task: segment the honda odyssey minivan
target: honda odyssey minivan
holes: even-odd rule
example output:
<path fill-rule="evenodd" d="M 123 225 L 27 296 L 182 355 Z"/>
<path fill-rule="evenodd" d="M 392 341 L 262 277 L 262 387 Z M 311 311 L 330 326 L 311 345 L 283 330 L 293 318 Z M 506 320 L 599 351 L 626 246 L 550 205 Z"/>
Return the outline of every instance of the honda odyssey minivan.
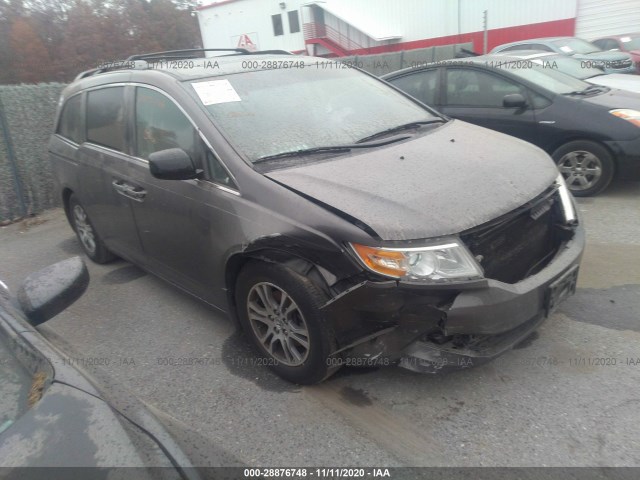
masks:
<path fill-rule="evenodd" d="M 63 91 L 49 151 L 67 217 L 88 257 L 101 264 L 118 257 L 137 264 L 236 319 L 269 366 L 283 378 L 299 384 L 319 383 L 343 365 L 368 366 L 398 365 L 418 372 L 435 372 L 478 365 L 508 350 L 535 330 L 575 289 L 585 235 L 571 196 L 552 159 L 538 147 L 499 133 L 445 117 L 376 77 L 329 59 L 295 56 L 277 52 L 218 51 L 214 58 L 199 50 L 133 56 L 124 63 L 85 72 Z"/>

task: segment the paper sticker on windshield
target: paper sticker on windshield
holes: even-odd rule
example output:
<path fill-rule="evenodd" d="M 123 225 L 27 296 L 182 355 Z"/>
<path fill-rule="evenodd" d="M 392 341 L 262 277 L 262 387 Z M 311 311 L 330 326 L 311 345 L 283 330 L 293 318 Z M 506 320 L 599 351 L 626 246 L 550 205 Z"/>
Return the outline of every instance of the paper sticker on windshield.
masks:
<path fill-rule="evenodd" d="M 631 41 L 631 37 L 623 37 L 619 39 L 621 40 L 620 41 L 624 43 L 627 43 Z"/>
<path fill-rule="evenodd" d="M 561 50 L 566 53 L 571 53 L 574 51 L 568 46 L 561 46 L 560 49 Z"/>
<path fill-rule="evenodd" d="M 225 79 L 226 80 L 220 80 L 192 83 L 192 85 L 202 102 L 205 106 L 210 105 L 224 103 L 237 102 L 241 101 L 241 99 L 229 81 Z"/>

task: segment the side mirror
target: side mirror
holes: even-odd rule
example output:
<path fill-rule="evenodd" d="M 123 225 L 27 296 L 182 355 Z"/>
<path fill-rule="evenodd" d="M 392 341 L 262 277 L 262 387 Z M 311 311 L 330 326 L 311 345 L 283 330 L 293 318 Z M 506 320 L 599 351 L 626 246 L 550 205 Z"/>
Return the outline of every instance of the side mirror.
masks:
<path fill-rule="evenodd" d="M 172 148 L 152 153 L 149 157 L 149 164 L 150 172 L 155 178 L 167 180 L 185 180 L 197 178 L 199 173 L 189 155 L 183 150 L 179 148 Z"/>
<path fill-rule="evenodd" d="M 509 94 L 504 96 L 503 101 L 503 107 L 508 108 L 523 108 L 527 105 L 526 100 L 523 95 L 518 93 L 514 94 Z"/>
<path fill-rule="evenodd" d="M 25 279 L 18 291 L 17 299 L 22 310 L 31 324 L 36 326 L 45 322 L 64 310 L 82 296 L 89 283 L 89 275 L 86 265 L 80 257 L 75 257 L 59 262 L 30 275 Z"/>

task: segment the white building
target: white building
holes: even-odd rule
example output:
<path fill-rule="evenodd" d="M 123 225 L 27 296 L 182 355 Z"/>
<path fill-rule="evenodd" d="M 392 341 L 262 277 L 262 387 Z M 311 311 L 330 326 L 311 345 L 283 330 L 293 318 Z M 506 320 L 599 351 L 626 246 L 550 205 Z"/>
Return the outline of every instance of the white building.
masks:
<path fill-rule="evenodd" d="M 266 50 L 277 49 L 328 56 L 341 56 L 357 54 L 380 53 L 456 43 L 473 42 L 475 51 L 482 51 L 484 40 L 484 12 L 487 12 L 487 44 L 488 50 L 500 44 L 530 38 L 553 36 L 578 36 L 590 39 L 601 35 L 618 34 L 640 31 L 640 0 L 347 0 L 222 0 L 196 8 L 205 48 L 244 48 Z"/>

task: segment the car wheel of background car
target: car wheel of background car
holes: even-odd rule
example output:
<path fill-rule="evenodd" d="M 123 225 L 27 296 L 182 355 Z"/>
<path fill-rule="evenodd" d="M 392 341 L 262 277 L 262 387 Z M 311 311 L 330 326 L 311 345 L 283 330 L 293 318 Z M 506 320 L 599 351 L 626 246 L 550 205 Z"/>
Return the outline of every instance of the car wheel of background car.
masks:
<path fill-rule="evenodd" d="M 266 363 L 283 379 L 300 384 L 313 384 L 322 381 L 338 370 L 339 366 L 330 355 L 335 349 L 335 338 L 320 309 L 327 299 L 325 294 L 309 279 L 280 264 L 259 262 L 251 262 L 244 267 L 238 278 L 236 286 L 236 299 L 239 319 L 246 333 L 257 347 L 259 351 L 267 357 Z"/>
<path fill-rule="evenodd" d="M 69 200 L 69 206 L 73 228 L 76 233 L 82 247 L 87 256 L 95 262 L 100 264 L 107 263 L 115 259 L 115 255 L 106 248 L 94 228 L 86 212 L 75 196 L 76 195 L 72 195 Z"/>
<path fill-rule="evenodd" d="M 572 141 L 557 149 L 552 155 L 569 188 L 573 195 L 581 197 L 596 195 L 606 188 L 612 180 L 614 173 L 614 162 L 612 157 L 605 147 L 590 141 Z"/>

